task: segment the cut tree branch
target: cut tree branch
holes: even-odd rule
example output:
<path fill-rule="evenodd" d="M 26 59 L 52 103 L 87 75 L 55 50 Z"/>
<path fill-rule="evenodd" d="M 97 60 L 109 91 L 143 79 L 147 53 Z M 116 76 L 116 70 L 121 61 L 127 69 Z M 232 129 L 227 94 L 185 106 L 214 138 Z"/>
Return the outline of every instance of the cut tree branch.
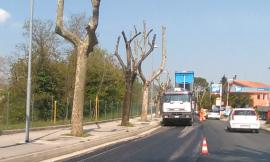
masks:
<path fill-rule="evenodd" d="M 86 41 L 88 46 L 87 53 L 88 54 L 93 51 L 93 48 L 98 42 L 95 32 L 97 28 L 98 24 L 99 16 L 99 12 L 100 0 L 92 0 L 92 16 L 90 20 L 86 29 L 87 29 L 88 35 L 86 38 L 87 39 Z"/>
<path fill-rule="evenodd" d="M 70 42 L 75 46 L 78 46 L 80 44 L 81 40 L 79 37 L 70 31 L 66 29 L 65 29 L 63 21 L 63 14 L 64 4 L 64 0 L 58 0 L 57 14 L 56 23 L 55 32 L 63 37 Z"/>
<path fill-rule="evenodd" d="M 116 46 L 115 49 L 115 53 L 114 54 L 117 58 L 124 71 L 127 69 L 125 68 L 127 68 L 122 59 L 120 56 L 118 50 L 119 52 L 119 48 L 120 38 L 122 37 L 119 36 L 117 40 Z"/>
<path fill-rule="evenodd" d="M 159 70 L 154 73 L 153 74 L 150 80 L 151 83 L 155 78 L 159 76 L 163 70 L 166 62 L 166 46 L 165 42 L 166 44 L 165 38 L 166 40 L 165 36 L 165 32 L 166 28 L 164 27 L 162 27 L 162 62 L 160 66 Z"/>
<path fill-rule="evenodd" d="M 156 38 L 156 33 L 153 37 L 151 46 L 150 47 L 150 48 L 145 55 L 142 56 L 138 63 L 138 66 L 142 66 L 139 64 L 143 64 L 142 63 L 146 58 L 149 54 L 150 56 L 150 54 L 154 49 L 155 42 Z"/>
<path fill-rule="evenodd" d="M 100 0 L 92 0 L 92 11 L 93 11 L 91 19 L 88 25 L 90 30 L 92 31 L 96 31 L 98 24 L 99 16 L 99 12 Z"/>

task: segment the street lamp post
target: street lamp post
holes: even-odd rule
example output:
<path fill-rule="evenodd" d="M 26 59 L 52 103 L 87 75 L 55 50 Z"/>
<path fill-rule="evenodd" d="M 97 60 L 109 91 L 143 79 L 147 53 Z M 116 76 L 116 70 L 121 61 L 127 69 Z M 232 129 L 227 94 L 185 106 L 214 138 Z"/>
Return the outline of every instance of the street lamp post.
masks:
<path fill-rule="evenodd" d="M 30 118 L 30 111 L 31 93 L 31 72 L 32 48 L 32 37 L 33 19 L 33 12 L 34 0 L 30 0 L 30 13 L 29 36 L 29 47 L 28 64 L 28 69 L 27 86 L 27 90 L 26 107 L 26 120 L 25 137 L 25 142 L 28 143 L 29 141 L 29 136 Z"/>

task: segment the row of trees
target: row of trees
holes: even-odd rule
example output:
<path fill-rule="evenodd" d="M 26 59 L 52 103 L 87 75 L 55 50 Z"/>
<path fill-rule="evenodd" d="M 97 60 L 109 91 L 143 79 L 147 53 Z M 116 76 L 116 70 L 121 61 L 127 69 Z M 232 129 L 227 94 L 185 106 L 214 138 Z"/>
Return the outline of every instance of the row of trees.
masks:
<path fill-rule="evenodd" d="M 150 37 L 153 30 L 147 31 L 145 22 L 143 32 L 137 32 L 136 28 L 133 36 L 128 41 L 124 31 L 122 34 L 126 50 L 126 65 L 118 52 L 120 37 L 118 38 L 114 55 L 111 55 L 106 51 L 96 46 L 98 42 L 96 34 L 96 30 L 98 25 L 100 0 L 92 0 L 92 16 L 88 22 L 84 14 L 72 16 L 66 24 L 63 22 L 64 4 L 64 0 L 58 0 L 57 15 L 55 30 L 54 25 L 51 21 L 34 20 L 32 58 L 32 108 L 35 108 L 35 115 L 38 119 L 47 120 L 51 120 L 54 101 L 58 101 L 58 117 L 67 119 L 71 116 L 72 127 L 71 134 L 75 136 L 81 136 L 83 133 L 83 115 L 89 100 L 104 99 L 108 102 L 123 101 L 122 114 L 122 121 L 121 125 L 128 126 L 131 105 L 133 101 L 141 102 L 143 93 L 143 106 L 141 120 L 146 121 L 147 111 L 149 103 L 149 85 L 160 75 L 164 68 L 166 60 L 165 37 L 165 28 L 162 29 L 162 61 L 160 66 L 147 80 L 143 73 L 142 66 L 143 61 L 154 51 L 156 36 L 155 34 L 150 42 Z M 12 60 L 10 64 L 10 74 L 5 89 L 7 96 L 1 95 L 1 103 L 0 110 L 3 116 L 10 116 L 10 122 L 21 122 L 25 120 L 25 100 L 26 88 L 28 43 L 22 43 L 17 46 L 16 55 Z M 29 22 L 26 22 L 23 35 L 27 38 L 28 34 Z M 142 84 L 138 79 L 138 75 L 142 80 Z M 56 35 L 55 33 L 61 36 L 63 39 Z M 65 41 L 71 42 L 67 45 Z M 70 110 L 72 104 L 72 112 Z"/>
<path fill-rule="evenodd" d="M 35 109 L 35 118 L 42 120 L 50 120 L 51 118 L 53 101 L 57 101 L 59 109 L 57 116 L 62 119 L 70 117 L 72 101 L 74 90 L 76 55 L 73 49 L 68 46 L 62 46 L 63 42 L 58 36 L 54 34 L 53 23 L 49 21 L 34 20 L 33 42 L 32 77 L 32 105 Z M 90 105 L 89 100 L 94 101 L 98 93 L 101 99 L 106 99 L 107 102 L 117 102 L 122 100 L 124 95 L 124 83 L 122 71 L 114 58 L 106 51 L 98 47 L 97 47 L 87 59 L 87 65 L 85 89 L 84 95 L 87 100 L 83 103 L 84 107 Z M 9 74 L 10 78 L 6 78 L 9 80 L 1 81 L 1 90 L 0 111 L 2 116 L 6 116 L 7 112 L 6 108 L 9 104 L 9 123 L 22 122 L 25 120 L 25 99 L 26 89 L 27 67 L 27 43 L 22 43 L 17 45 L 16 55 L 14 55 L 10 64 L 9 71 L 1 66 L 2 71 Z M 133 96 L 135 100 L 139 101 L 140 100 L 139 96 L 134 94 L 141 92 L 141 84 L 136 80 L 136 88 Z M 83 19 L 83 16 L 73 16 L 72 19 L 77 23 Z M 24 26 L 25 31 L 23 34 L 27 36 L 28 22 Z M 70 27 L 75 25 L 69 24 Z M 8 59 L 0 59 L 3 61 Z"/>
<path fill-rule="evenodd" d="M 93 53 L 94 47 L 98 42 L 96 34 L 96 30 L 98 25 L 99 18 L 99 14 L 100 0 L 92 0 L 92 16 L 89 21 L 85 27 L 85 31 L 83 35 L 73 32 L 69 29 L 65 27 L 63 20 L 64 6 L 64 0 L 58 0 L 57 15 L 55 32 L 73 45 L 76 55 L 76 65 L 75 82 L 73 99 L 72 118 L 72 128 L 71 133 L 75 136 L 82 136 L 83 132 L 82 122 L 83 118 L 83 110 L 86 76 L 87 66 L 86 66 L 88 57 Z M 143 61 L 151 54 L 154 49 L 156 37 L 156 35 L 154 35 L 151 42 L 149 41 L 149 37 L 152 30 L 146 31 L 146 25 L 144 25 L 144 30 L 142 35 L 142 39 L 138 41 L 134 40 L 142 33 L 137 31 L 135 27 L 135 33 L 128 40 L 124 31 L 122 31 L 122 35 L 124 40 L 125 45 L 126 57 L 126 65 L 118 52 L 119 50 L 120 36 L 118 37 L 114 54 L 117 58 L 121 66 L 124 75 L 125 87 L 125 93 L 123 102 L 122 113 L 122 120 L 121 125 L 125 126 L 129 126 L 129 117 L 131 104 L 132 100 L 133 86 L 135 82 L 138 72 L 139 72 L 144 84 L 144 96 L 143 103 L 142 116 L 142 120 L 146 120 L 146 115 L 145 110 L 148 106 L 148 97 L 149 85 L 163 70 L 166 58 L 166 53 L 164 49 L 163 52 L 162 63 L 158 71 L 154 73 L 150 79 L 146 81 L 143 75 L 141 67 Z M 131 44 L 135 42 L 134 48 L 140 48 L 141 55 L 134 56 L 132 52 L 133 52 Z M 165 32 L 164 30 L 163 39 L 163 44 L 164 42 Z"/>

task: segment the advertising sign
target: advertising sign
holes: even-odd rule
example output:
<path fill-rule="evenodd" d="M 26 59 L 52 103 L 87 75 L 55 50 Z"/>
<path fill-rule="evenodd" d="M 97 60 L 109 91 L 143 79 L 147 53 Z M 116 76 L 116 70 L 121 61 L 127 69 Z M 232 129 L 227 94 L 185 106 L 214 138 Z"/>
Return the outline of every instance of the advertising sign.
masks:
<path fill-rule="evenodd" d="M 262 88 L 246 87 L 233 85 L 233 86 L 230 87 L 230 92 L 235 93 L 233 92 L 238 93 L 236 92 L 242 93 L 246 93 L 244 92 L 248 93 L 267 92 L 269 93 L 270 92 L 270 88 Z"/>
<path fill-rule="evenodd" d="M 222 91 L 222 84 L 211 84 L 211 93 L 214 94 L 220 94 Z"/>

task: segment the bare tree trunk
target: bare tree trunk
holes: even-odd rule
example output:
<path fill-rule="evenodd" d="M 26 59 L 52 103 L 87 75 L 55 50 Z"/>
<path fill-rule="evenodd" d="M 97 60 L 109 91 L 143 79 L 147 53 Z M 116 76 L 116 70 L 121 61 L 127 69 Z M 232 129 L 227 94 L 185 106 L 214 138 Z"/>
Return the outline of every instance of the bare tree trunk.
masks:
<path fill-rule="evenodd" d="M 132 88 L 133 84 L 129 78 L 126 78 L 126 88 L 124 100 L 122 112 L 122 118 L 121 125 L 124 126 L 128 126 L 129 124 L 129 117 L 131 105 L 132 97 Z"/>
<path fill-rule="evenodd" d="M 148 106 L 149 98 L 148 94 L 149 92 L 149 87 L 152 82 L 161 74 L 164 68 L 166 61 L 166 56 L 165 39 L 165 27 L 162 27 L 162 61 L 160 66 L 158 70 L 157 71 L 153 71 L 151 77 L 147 79 L 145 77 L 142 71 L 142 62 L 139 63 L 138 69 L 140 76 L 141 80 L 142 79 L 144 87 L 144 91 L 142 108 L 141 121 L 147 121 L 147 111 L 149 104 Z M 148 35 L 150 35 L 146 33 L 146 25 L 144 25 L 144 42 L 148 42 Z M 146 43 L 143 47 L 140 48 L 145 50 L 142 50 L 142 55 L 144 56 L 146 48 Z M 147 97 L 146 95 L 147 93 Z"/>
<path fill-rule="evenodd" d="M 143 99 L 142 108 L 141 117 L 141 121 L 147 121 L 147 113 L 149 105 L 149 89 L 150 85 L 149 82 L 145 84 L 144 83 L 143 92 Z"/>
<path fill-rule="evenodd" d="M 74 91 L 73 104 L 72 113 L 72 117 L 71 122 L 73 123 L 72 125 L 71 134 L 75 135 L 82 136 L 83 132 L 83 126 L 82 128 L 83 122 L 83 116 L 84 98 L 85 86 L 86 72 L 87 70 L 86 65 L 87 61 L 87 57 L 83 48 L 81 47 L 80 46 L 77 52 L 77 59 L 76 74 Z"/>
<path fill-rule="evenodd" d="M 154 48 L 155 43 L 156 35 L 153 36 L 152 43 L 148 42 L 150 49 L 142 55 L 140 59 L 134 57 L 132 53 L 131 47 L 131 43 L 137 36 L 141 34 L 140 31 L 138 34 L 136 29 L 135 27 L 135 35 L 128 40 L 127 39 L 125 34 L 122 30 L 122 35 L 124 39 L 126 51 L 126 65 L 123 61 L 119 54 L 118 47 L 119 49 L 120 35 L 117 40 L 114 56 L 115 55 L 116 56 L 122 68 L 123 72 L 125 76 L 125 83 L 126 87 L 122 116 L 122 121 L 121 125 L 126 126 L 130 125 L 129 124 L 129 114 L 131 106 L 132 96 L 132 92 L 133 84 L 137 76 L 138 68 L 139 66 L 153 50 Z M 149 33 L 147 36 L 149 36 L 150 32 Z"/>
<path fill-rule="evenodd" d="M 161 101 L 160 96 L 157 101 L 156 112 L 156 117 L 159 118 L 161 113 L 161 103 L 160 99 Z"/>
<path fill-rule="evenodd" d="M 86 66 L 87 58 L 92 51 L 93 53 L 94 46 L 98 43 L 96 35 L 96 30 L 98 25 L 100 0 L 91 0 L 92 6 L 92 16 L 88 23 L 86 28 L 87 34 L 82 38 L 74 33 L 73 33 L 64 27 L 64 22 L 63 18 L 64 10 L 64 0 L 58 0 L 57 12 L 55 32 L 61 36 L 72 44 L 76 50 L 77 58 L 76 72 L 75 81 L 74 93 L 72 113 L 72 125 L 71 134 L 74 136 L 83 136 L 83 118 L 84 96 L 85 88 L 86 70 Z"/>

